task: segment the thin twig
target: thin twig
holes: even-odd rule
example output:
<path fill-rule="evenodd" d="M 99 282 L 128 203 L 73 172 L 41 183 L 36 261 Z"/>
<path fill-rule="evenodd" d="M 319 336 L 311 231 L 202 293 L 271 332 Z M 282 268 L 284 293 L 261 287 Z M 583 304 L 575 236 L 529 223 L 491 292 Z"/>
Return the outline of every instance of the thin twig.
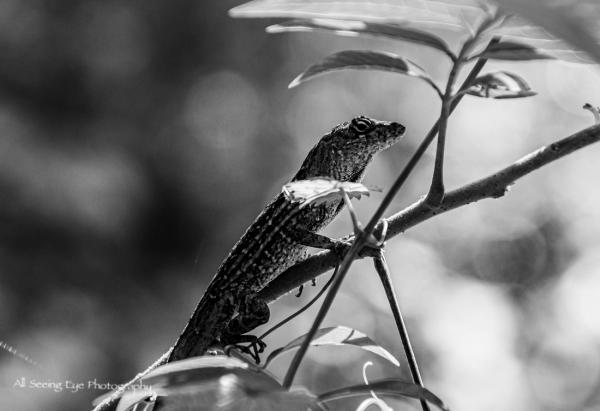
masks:
<path fill-rule="evenodd" d="M 327 290 L 331 284 L 337 272 L 337 267 L 336 269 L 330 278 L 319 291 L 311 300 L 298 310 L 281 321 L 266 331 L 257 338 L 262 341 L 265 338 L 274 331 L 284 325 L 304 312 L 314 304 L 323 294 Z"/>
<path fill-rule="evenodd" d="M 380 252 L 380 255 L 374 259 L 374 263 L 391 308 L 402 343 L 413 381 L 416 385 L 425 388 L 421 377 L 416 359 L 409 337 L 408 333 L 399 305 L 397 296 L 391 280 L 390 272 L 383 252 Z M 429 411 L 429 407 L 426 401 L 422 399 L 420 400 L 423 411 Z"/>

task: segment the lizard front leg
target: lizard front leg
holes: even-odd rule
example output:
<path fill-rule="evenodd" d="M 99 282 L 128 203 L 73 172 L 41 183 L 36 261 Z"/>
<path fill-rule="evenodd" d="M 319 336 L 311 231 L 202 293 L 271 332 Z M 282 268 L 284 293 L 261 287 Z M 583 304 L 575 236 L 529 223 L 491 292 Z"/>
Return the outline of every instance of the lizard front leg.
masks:
<path fill-rule="evenodd" d="M 268 322 L 270 315 L 268 305 L 254 294 L 249 294 L 244 296 L 240 302 L 238 311 L 238 315 L 229 322 L 225 330 L 221 335 L 221 342 L 225 345 L 233 345 L 241 349 L 251 355 L 259 363 L 258 355 L 264 351 L 265 343 L 254 336 L 248 335 L 243 335 Z M 305 246 L 332 250 L 342 258 L 351 245 L 348 241 L 334 239 L 313 232 L 301 226 L 288 234 L 293 241 L 300 245 Z M 250 347 L 243 347 L 238 344 L 242 342 L 250 342 Z"/>
<path fill-rule="evenodd" d="M 306 230 L 299 230 L 294 235 L 296 241 L 302 245 L 310 247 L 325 249 L 330 250 L 338 255 L 341 260 L 345 255 L 352 245 L 353 240 L 352 237 L 348 237 L 341 239 L 335 239 Z M 359 256 L 364 257 L 376 257 L 381 247 L 382 243 L 368 243 L 359 251 Z M 385 233 L 382 233 L 382 238 L 385 238 Z"/>
<path fill-rule="evenodd" d="M 269 320 L 270 314 L 267 303 L 257 298 L 255 294 L 251 293 L 243 296 L 239 304 L 238 315 L 228 323 L 227 329 L 223 335 L 230 340 L 255 328 L 265 323 Z M 328 249 L 338 252 L 343 252 L 347 250 L 351 244 L 346 241 L 334 239 L 310 231 L 301 226 L 287 234 L 291 239 L 299 245 L 317 248 Z"/>
<path fill-rule="evenodd" d="M 331 250 L 341 257 L 343 257 L 351 245 L 351 241 L 335 239 L 304 229 L 299 229 L 294 232 L 293 237 L 299 244 L 309 247 Z"/>

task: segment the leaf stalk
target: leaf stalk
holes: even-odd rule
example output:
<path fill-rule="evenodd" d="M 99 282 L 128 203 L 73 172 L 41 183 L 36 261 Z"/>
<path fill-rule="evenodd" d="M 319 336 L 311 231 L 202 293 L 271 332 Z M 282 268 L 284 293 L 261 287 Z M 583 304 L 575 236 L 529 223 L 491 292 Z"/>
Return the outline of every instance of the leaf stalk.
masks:
<path fill-rule="evenodd" d="M 380 252 L 380 255 L 374 259 L 374 263 L 392 311 L 401 340 L 410 370 L 413 382 L 423 388 L 425 388 L 420 373 L 416 359 L 409 337 L 406 325 L 403 318 L 396 293 L 392 283 L 389 269 L 383 252 Z M 427 403 L 424 399 L 420 399 L 421 406 L 423 411 L 429 411 L 429 407 Z"/>
<path fill-rule="evenodd" d="M 494 24 L 497 18 L 495 15 L 491 15 L 484 20 L 473 35 L 465 41 L 461 48 L 457 58 L 453 63 L 446 85 L 445 91 L 442 97 L 442 101 L 440 115 L 438 122 L 438 137 L 434 167 L 431 185 L 428 193 L 426 197 L 426 203 L 433 207 L 437 207 L 443 200 L 445 192 L 443 170 L 444 166 L 445 144 L 448 121 L 451 112 L 470 85 L 475 78 L 468 77 L 461 87 L 457 94 L 453 94 L 453 89 L 458 75 L 464 63 L 468 60 L 467 56 L 478 39 L 482 32 Z M 494 37 L 490 42 L 487 47 L 488 48 L 499 41 L 499 37 Z M 486 61 L 486 59 L 480 59 L 479 61 Z"/>

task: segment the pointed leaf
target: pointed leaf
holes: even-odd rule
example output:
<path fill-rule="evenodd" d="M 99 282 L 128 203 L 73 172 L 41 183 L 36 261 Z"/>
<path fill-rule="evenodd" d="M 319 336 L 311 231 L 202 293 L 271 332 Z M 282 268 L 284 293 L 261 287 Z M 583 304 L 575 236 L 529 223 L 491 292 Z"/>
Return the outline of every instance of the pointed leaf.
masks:
<path fill-rule="evenodd" d="M 336 53 L 329 56 L 320 63 L 311 66 L 293 80 L 288 87 L 291 88 L 317 76 L 344 69 L 378 70 L 395 72 L 423 79 L 435 88 L 440 93 L 439 89 L 435 85 L 433 81 L 421 67 L 407 59 L 401 57 L 391 53 L 362 50 L 349 50 Z"/>
<path fill-rule="evenodd" d="M 519 76 L 513 73 L 502 71 L 489 73 L 475 79 L 465 93 L 479 97 L 494 98 L 498 99 L 505 98 L 515 98 L 531 96 L 537 94 L 532 91 L 526 81 Z"/>
<path fill-rule="evenodd" d="M 549 32 L 571 44 L 575 48 L 586 52 L 598 62 L 600 62 L 600 34 L 597 23 L 600 18 L 600 3 L 596 0 L 556 0 L 552 1 L 542 0 L 495 0 L 497 4 L 506 10 L 517 14 L 544 28 Z"/>
<path fill-rule="evenodd" d="M 341 190 L 344 190 L 350 198 L 354 197 L 360 199 L 362 195 L 368 196 L 371 191 L 382 191 L 375 188 L 369 188 L 360 183 L 350 182 L 341 182 L 334 179 L 322 177 L 323 178 L 312 178 L 304 180 L 294 181 L 284 185 L 282 191 L 287 199 L 293 202 L 300 202 L 303 206 L 316 202 L 318 203 L 330 200 L 343 200 Z"/>
<path fill-rule="evenodd" d="M 496 26 L 483 34 L 479 41 L 480 44 L 487 44 L 492 36 L 501 36 L 504 41 L 512 41 L 526 44 L 536 49 L 539 53 L 547 55 L 553 58 L 565 61 L 588 64 L 595 62 L 588 54 L 572 46 L 543 28 L 532 24 L 528 21 L 519 16 L 510 15 L 504 18 L 502 24 Z"/>
<path fill-rule="evenodd" d="M 551 59 L 554 57 L 543 53 L 534 47 L 521 43 L 509 41 L 501 41 L 490 46 L 483 52 L 474 56 L 470 57 L 470 59 L 485 58 L 490 59 L 523 61 L 530 60 Z"/>
<path fill-rule="evenodd" d="M 232 17 L 255 18 L 267 17 L 336 19 L 347 20 L 355 20 L 378 23 L 399 23 L 404 26 L 409 25 L 422 29 L 426 27 L 464 29 L 465 21 L 476 22 L 486 8 L 477 0 L 404 0 L 400 1 L 376 0 L 254 0 L 231 9 L 229 13 Z"/>
<path fill-rule="evenodd" d="M 320 395 L 317 399 L 322 402 L 327 402 L 342 399 L 366 395 L 370 395 L 372 391 L 380 395 L 398 397 L 403 398 L 407 397 L 426 401 L 434 405 L 444 411 L 450 411 L 440 398 L 428 390 L 415 384 L 406 382 L 396 379 L 385 379 L 367 384 L 357 385 L 328 392 Z"/>
<path fill-rule="evenodd" d="M 343 36 L 352 36 L 365 35 L 383 37 L 407 41 L 428 46 L 439 50 L 453 57 L 453 55 L 445 41 L 433 34 L 423 31 L 394 24 L 370 23 L 361 21 L 345 20 L 321 19 L 297 19 L 266 27 L 267 33 L 299 32 L 331 31 L 335 34 Z"/>
<path fill-rule="evenodd" d="M 310 345 L 315 346 L 354 346 L 370 352 L 379 356 L 387 360 L 396 366 L 400 365 L 397 359 L 388 351 L 378 345 L 365 334 L 350 328 L 341 326 L 333 327 L 320 329 L 316 334 Z M 275 358 L 284 353 L 300 347 L 305 338 L 306 334 L 293 340 L 285 346 L 273 351 L 266 360 L 265 367 Z"/>

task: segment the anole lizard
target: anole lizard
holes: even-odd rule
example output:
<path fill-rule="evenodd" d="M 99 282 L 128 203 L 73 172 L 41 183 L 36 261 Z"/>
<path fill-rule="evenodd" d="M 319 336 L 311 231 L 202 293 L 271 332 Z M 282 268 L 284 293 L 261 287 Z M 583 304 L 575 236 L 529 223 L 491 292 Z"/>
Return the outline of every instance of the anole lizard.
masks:
<path fill-rule="evenodd" d="M 279 274 L 306 256 L 307 246 L 334 249 L 345 244 L 316 233 L 333 219 L 343 207 L 343 200 L 330 201 L 297 209 L 299 205 L 288 200 L 280 193 L 261 213 L 235 245 L 218 270 L 175 345 L 158 360 L 123 387 L 137 382 L 147 373 L 161 364 L 204 354 L 209 346 L 219 340 L 223 343 L 234 343 L 243 340 L 242 334 L 269 320 L 268 306 L 255 298 L 255 294 Z M 302 180 L 314 177 L 327 177 L 342 181 L 357 182 L 361 180 L 367 166 L 375 154 L 391 146 L 403 136 L 405 127 L 398 123 L 373 120 L 362 116 L 337 126 L 324 136 L 310 151 L 292 181 Z M 119 396 L 118 392 L 97 406 L 94 411 L 104 410 Z M 236 321 L 231 321 L 237 313 Z"/>

